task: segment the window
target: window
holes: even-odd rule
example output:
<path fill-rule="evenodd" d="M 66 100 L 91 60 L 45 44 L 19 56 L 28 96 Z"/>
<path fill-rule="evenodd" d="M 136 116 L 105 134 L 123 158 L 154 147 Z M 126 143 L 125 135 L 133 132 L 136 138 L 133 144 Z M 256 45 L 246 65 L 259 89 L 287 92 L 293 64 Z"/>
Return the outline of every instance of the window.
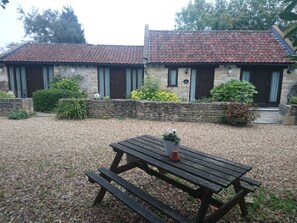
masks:
<path fill-rule="evenodd" d="M 269 101 L 272 102 L 277 102 L 280 80 L 280 72 L 275 71 L 272 73 L 272 77 L 271 84 Z"/>
<path fill-rule="evenodd" d="M 43 67 L 43 79 L 44 89 L 49 89 L 53 80 L 54 73 L 53 71 L 53 67 L 49 66 L 51 67 Z"/>
<path fill-rule="evenodd" d="M 249 83 L 250 79 L 250 72 L 248 71 L 243 71 L 242 74 L 242 80 L 244 81 L 248 81 Z"/>
<path fill-rule="evenodd" d="M 168 71 L 168 86 L 177 86 L 178 74 L 178 70 L 176 68 L 172 69 L 174 68 L 169 68 Z"/>
<path fill-rule="evenodd" d="M 126 95 L 129 96 L 133 90 L 138 89 L 140 90 L 142 86 L 143 82 L 143 69 L 141 68 L 127 68 L 126 71 Z"/>
<path fill-rule="evenodd" d="M 27 85 L 26 70 L 24 66 L 14 66 L 16 67 L 10 66 L 8 70 L 9 84 L 9 89 L 15 93 L 18 98 L 26 98 L 27 96 Z"/>
<path fill-rule="evenodd" d="M 110 97 L 110 73 L 109 68 L 105 68 L 99 67 L 98 70 L 98 79 L 99 81 L 98 86 L 100 97 Z"/>

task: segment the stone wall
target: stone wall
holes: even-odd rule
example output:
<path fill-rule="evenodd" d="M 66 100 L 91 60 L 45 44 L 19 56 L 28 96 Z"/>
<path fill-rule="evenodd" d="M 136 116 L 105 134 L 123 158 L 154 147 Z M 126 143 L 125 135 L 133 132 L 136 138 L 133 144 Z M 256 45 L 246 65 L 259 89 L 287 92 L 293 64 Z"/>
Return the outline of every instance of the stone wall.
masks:
<path fill-rule="evenodd" d="M 137 117 L 136 112 L 136 100 L 115 99 L 111 99 L 113 100 L 87 100 L 88 109 L 89 117 L 94 118 L 111 118 L 124 117 L 135 118 Z"/>
<path fill-rule="evenodd" d="M 161 89 L 166 89 L 176 93 L 178 97 L 187 101 L 189 100 L 190 84 L 191 69 L 188 69 L 188 71 L 186 74 L 186 68 L 178 68 L 178 87 L 169 87 L 168 84 L 168 69 L 167 67 L 166 69 L 164 65 L 149 65 L 146 70 L 146 74 L 150 75 L 160 80 L 161 85 Z M 184 80 L 188 80 L 188 83 L 184 83 Z"/>
<path fill-rule="evenodd" d="M 279 107 L 279 112 L 281 116 L 281 123 L 285 125 L 297 125 L 297 105 L 291 105 L 281 104 Z"/>
<path fill-rule="evenodd" d="M 281 95 L 280 104 L 287 104 L 288 102 L 288 98 L 287 98 L 290 91 L 293 86 L 297 84 L 297 70 L 294 70 L 289 73 L 287 73 L 287 69 L 284 69 L 283 73 L 283 77 L 282 86 Z"/>
<path fill-rule="evenodd" d="M 88 110 L 90 118 L 106 118 L 123 117 L 136 118 L 144 120 L 171 121 L 199 122 L 209 122 L 213 123 L 218 121 L 218 118 L 222 115 L 223 109 L 223 103 L 190 103 L 184 102 L 180 103 L 170 102 L 161 102 L 141 101 L 133 100 L 115 99 L 113 100 L 88 100 Z"/>
<path fill-rule="evenodd" d="M 3 91 L 8 91 L 8 82 L 6 81 L 0 81 L 0 90 Z"/>
<path fill-rule="evenodd" d="M 220 65 L 219 67 L 215 69 L 214 82 L 214 86 L 217 86 L 223 83 L 225 83 L 229 81 L 234 79 L 236 80 L 240 80 L 240 75 L 241 69 L 233 65 L 229 65 L 225 66 L 224 65 Z M 228 69 L 230 66 L 231 70 L 229 72 Z"/>
<path fill-rule="evenodd" d="M 94 92 L 98 92 L 98 87 L 97 70 L 97 66 L 89 65 L 74 66 L 68 65 L 56 65 L 58 66 L 54 66 L 54 75 L 68 76 L 79 75 L 83 77 L 82 81 L 80 83 L 81 89 L 86 91 L 88 95 L 89 98 L 93 98 Z"/>
<path fill-rule="evenodd" d="M 17 110 L 22 110 L 26 111 L 29 115 L 33 114 L 33 103 L 31 98 L 25 98 L 23 99 L 19 98 L 15 98 L 13 99 L 0 99 L 0 116 L 7 116 L 9 112 Z"/>

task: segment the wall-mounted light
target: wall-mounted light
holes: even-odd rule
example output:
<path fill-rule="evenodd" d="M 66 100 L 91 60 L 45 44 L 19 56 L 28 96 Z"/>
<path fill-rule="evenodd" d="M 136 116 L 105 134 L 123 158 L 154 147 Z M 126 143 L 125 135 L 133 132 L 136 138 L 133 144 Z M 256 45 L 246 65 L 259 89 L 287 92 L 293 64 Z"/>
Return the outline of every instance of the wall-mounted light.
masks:
<path fill-rule="evenodd" d="M 232 67 L 231 66 L 227 66 L 227 72 L 228 74 L 232 74 Z"/>
<path fill-rule="evenodd" d="M 185 74 L 188 74 L 189 69 L 187 67 L 185 70 Z"/>
<path fill-rule="evenodd" d="M 71 71 L 73 74 L 76 70 L 76 68 L 75 67 L 71 67 Z"/>
<path fill-rule="evenodd" d="M 293 67 L 289 66 L 288 65 L 287 74 L 291 74 L 292 72 L 292 68 Z"/>

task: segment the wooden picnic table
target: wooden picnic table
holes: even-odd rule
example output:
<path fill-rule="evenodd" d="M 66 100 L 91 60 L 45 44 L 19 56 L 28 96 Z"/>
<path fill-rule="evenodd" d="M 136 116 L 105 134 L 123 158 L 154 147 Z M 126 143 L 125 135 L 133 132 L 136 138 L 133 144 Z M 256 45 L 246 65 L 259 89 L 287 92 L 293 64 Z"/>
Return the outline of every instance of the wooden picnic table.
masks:
<path fill-rule="evenodd" d="M 115 143 L 110 145 L 116 153 L 113 161 L 109 169 L 103 168 L 99 169 L 100 173 L 99 175 L 92 171 L 88 172 L 87 175 L 92 183 L 97 183 L 102 186 L 93 204 L 101 203 L 107 190 L 144 218 L 150 222 L 161 222 L 165 221 L 151 211 L 146 208 L 122 191 L 115 187 L 110 182 L 112 181 L 125 188 L 131 193 L 139 197 L 150 205 L 177 222 L 191 222 L 187 218 L 150 195 L 141 190 L 118 175 L 136 167 L 142 169 L 147 173 L 167 182 L 196 198 L 201 199 L 201 204 L 197 211 L 196 222 L 216 222 L 221 218 L 238 203 L 243 216 L 247 214 L 247 209 L 244 197 L 249 193 L 254 191 L 261 183 L 244 175 L 253 168 L 249 166 L 245 165 L 182 146 L 179 147 L 180 161 L 174 162 L 170 160 L 164 155 L 163 142 L 161 139 L 147 135 L 140 136 Z M 230 186 L 234 188 L 235 193 L 227 202 L 223 202 L 214 198 L 213 195 L 218 194 L 225 188 L 229 188 Z M 124 154 L 126 154 L 134 157 L 133 161 L 123 165 L 119 166 L 121 160 Z M 218 208 L 211 215 L 205 216 L 210 205 Z M 178 178 L 183 180 L 176 180 Z"/>

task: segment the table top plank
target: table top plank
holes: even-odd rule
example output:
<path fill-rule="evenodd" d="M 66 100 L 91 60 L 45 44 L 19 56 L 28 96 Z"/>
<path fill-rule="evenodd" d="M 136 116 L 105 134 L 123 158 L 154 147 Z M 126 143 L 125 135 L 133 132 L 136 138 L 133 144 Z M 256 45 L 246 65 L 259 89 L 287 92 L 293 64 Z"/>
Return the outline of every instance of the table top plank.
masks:
<path fill-rule="evenodd" d="M 178 168 L 189 173 L 189 174 L 197 176 L 202 178 L 206 180 L 220 185 L 224 187 L 228 187 L 236 178 L 232 176 L 230 180 L 224 179 L 213 174 L 207 173 L 206 172 L 193 167 L 194 166 L 188 166 L 181 162 L 175 162 L 171 161 L 165 156 L 157 153 L 148 149 L 150 147 L 142 144 L 134 143 L 129 140 L 130 141 L 125 141 L 119 142 L 119 144 L 127 147 L 158 160 L 160 160 L 163 162 L 176 168 Z"/>
<path fill-rule="evenodd" d="M 200 155 L 208 158 L 212 160 L 220 162 L 222 164 L 228 164 L 232 166 L 233 167 L 237 167 L 244 170 L 249 171 L 253 168 L 252 167 L 247 165 L 242 164 L 234 161 L 229 160 L 219 157 L 202 152 L 198 150 L 191 149 L 191 148 L 180 145 L 180 149 L 190 152 L 193 156 L 198 155 Z M 155 144 L 156 143 L 160 145 L 163 145 L 163 140 L 159 138 L 152 136 L 148 135 L 145 135 L 137 137 L 140 138 L 144 138 L 148 140 L 152 140 Z"/>
<path fill-rule="evenodd" d="M 144 161 L 151 165 L 164 169 L 165 171 L 177 176 L 183 179 L 201 187 L 209 190 L 213 192 L 217 193 L 222 190 L 222 186 L 219 185 L 215 183 L 213 183 L 202 178 L 196 176 L 180 169 L 165 163 L 161 160 L 156 159 L 134 150 L 125 146 L 121 145 L 117 143 L 110 144 L 110 146 L 116 151 L 118 150 L 136 157 L 139 158 Z"/>
<path fill-rule="evenodd" d="M 186 166 L 186 167 L 190 167 L 195 169 L 190 172 L 195 173 L 197 169 L 197 171 L 201 171 L 206 174 L 209 174 L 214 175 L 228 181 L 228 182 L 232 181 L 236 179 L 236 177 L 229 174 L 226 174 L 225 172 L 218 169 L 218 170 L 213 169 L 208 167 L 208 165 L 202 165 L 204 164 L 193 162 L 192 160 L 186 159 L 186 157 L 185 156 L 181 156 L 181 158 L 179 162 L 177 162 Z M 131 139 L 133 140 L 127 140 L 124 142 L 128 142 L 145 149 L 147 151 L 151 151 L 150 155 L 151 154 L 153 154 L 155 156 L 157 154 L 160 156 L 165 157 L 166 161 L 168 159 L 167 156 L 164 155 L 164 151 L 159 148 L 155 148 L 146 143 L 140 142 L 142 141 Z M 241 176 L 239 173 L 237 177 Z M 171 163 L 172 163 L 172 161 L 168 161 Z M 207 164 L 207 162 L 203 162 L 205 163 Z"/>
<path fill-rule="evenodd" d="M 247 170 L 228 164 L 220 162 L 216 160 L 210 159 L 208 157 L 202 156 L 198 154 L 193 155 L 193 153 L 188 151 L 185 149 L 181 148 L 179 151 L 180 153 L 183 158 L 188 160 L 192 163 L 200 164 L 206 167 L 208 167 L 212 170 L 217 170 L 225 174 L 227 174 L 235 177 L 239 177 L 243 175 L 243 174 L 247 172 Z M 164 146 L 162 141 L 162 143 L 157 142 L 157 144 L 156 144 L 150 140 L 145 140 L 147 139 L 140 137 L 136 137 L 138 138 L 133 138 L 129 140 L 134 140 L 142 143 L 151 146 L 151 149 L 162 150 L 163 150 Z"/>

